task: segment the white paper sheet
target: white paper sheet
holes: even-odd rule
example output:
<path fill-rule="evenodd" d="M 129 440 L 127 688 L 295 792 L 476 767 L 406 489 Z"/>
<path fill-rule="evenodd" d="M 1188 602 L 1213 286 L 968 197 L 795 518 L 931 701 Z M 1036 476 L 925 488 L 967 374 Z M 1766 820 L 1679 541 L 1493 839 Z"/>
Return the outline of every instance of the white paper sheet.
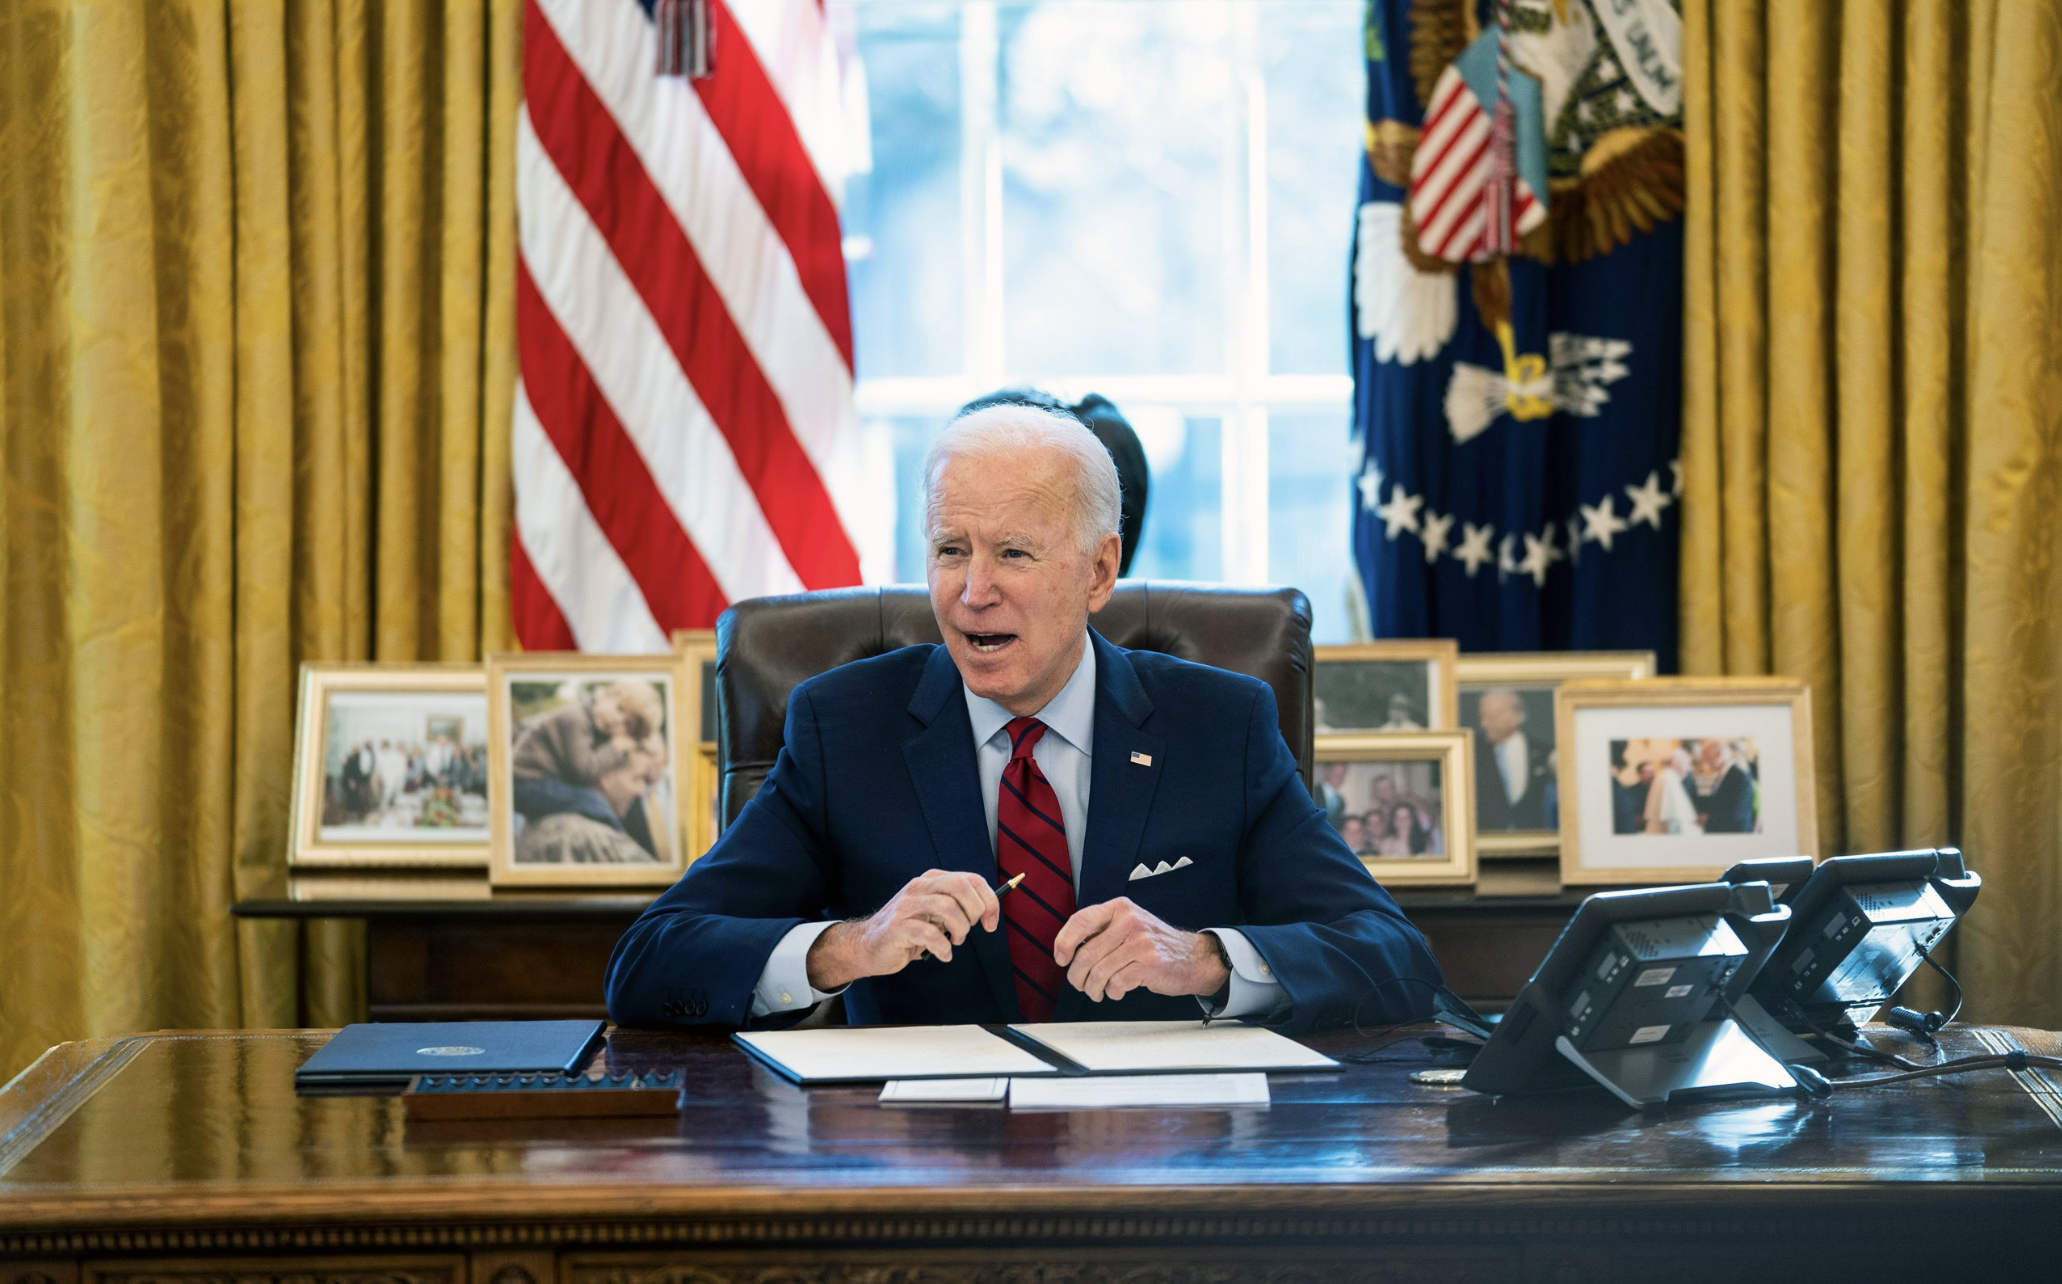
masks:
<path fill-rule="evenodd" d="M 1084 1076 L 1044 1079 L 1012 1079 L 1008 1103 L 1012 1110 L 1069 1110 L 1132 1107 L 1267 1107 L 1271 1101 L 1266 1074 L 1256 1073 Z"/>
<path fill-rule="evenodd" d="M 1265 1028 L 1226 1022 L 1177 1021 L 1173 1022 L 1083 1022 L 1020 1024 L 1009 1027 L 1097 1074 L 1190 1071 L 1251 1071 L 1336 1068 L 1339 1063 Z"/>
<path fill-rule="evenodd" d="M 734 1037 L 801 1083 L 886 1081 L 896 1079 L 943 1078 L 1055 1074 L 1055 1070 L 1037 1057 L 977 1025 L 946 1026 L 852 1027 L 738 1033 Z"/>
<path fill-rule="evenodd" d="M 1011 1079 L 993 1077 L 989 1078 L 916 1079 L 890 1080 L 883 1088 L 878 1100 L 884 1105 L 944 1105 L 998 1103 L 1004 1101 Z"/>

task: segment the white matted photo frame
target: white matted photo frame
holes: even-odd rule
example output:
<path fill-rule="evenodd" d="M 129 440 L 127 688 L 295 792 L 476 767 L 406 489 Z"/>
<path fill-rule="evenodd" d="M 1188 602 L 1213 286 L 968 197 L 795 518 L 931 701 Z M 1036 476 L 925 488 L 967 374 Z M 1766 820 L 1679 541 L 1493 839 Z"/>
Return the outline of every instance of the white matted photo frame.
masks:
<path fill-rule="evenodd" d="M 1474 735 L 1476 851 L 1483 860 L 1557 855 L 1560 847 L 1554 692 L 1565 681 L 1588 679 L 1641 680 L 1656 675 L 1656 658 L 1652 651 L 1462 653 L 1456 663 L 1458 725 Z"/>
<path fill-rule="evenodd" d="M 1738 677 L 1565 682 L 1556 693 L 1562 883 L 1573 885 L 1709 882 L 1739 860 L 1818 853 L 1816 797 L 1809 687 L 1799 679 Z"/>
<path fill-rule="evenodd" d="M 1317 734 L 1356 734 L 1379 731 L 1444 730 L 1458 727 L 1455 674 L 1457 645 L 1452 639 L 1410 639 L 1315 647 L 1313 678 L 1313 727 Z"/>
<path fill-rule="evenodd" d="M 1379 881 L 1390 886 L 1471 884 L 1477 875 L 1472 836 L 1472 743 L 1468 733 L 1454 730 L 1317 735 L 1314 744 L 1317 799 L 1329 822 Z"/>
<path fill-rule="evenodd" d="M 405 868 L 481 869 L 489 854 L 489 722 L 485 672 L 478 664 L 308 664 L 301 667 L 290 813 L 289 867 L 296 869 Z"/>
<path fill-rule="evenodd" d="M 698 754 L 699 686 L 689 678 L 679 654 L 604 656 L 566 652 L 490 656 L 486 669 L 489 720 L 490 778 L 498 802 L 490 811 L 490 881 L 497 886 L 664 886 L 678 879 L 698 834 L 682 803 L 689 796 L 690 764 Z"/>
<path fill-rule="evenodd" d="M 671 634 L 673 646 L 698 694 L 698 742 L 691 772 L 689 799 L 690 832 L 696 820 L 704 822 L 703 834 L 688 847 L 688 863 L 705 853 L 722 831 L 720 809 L 718 759 L 718 718 L 716 688 L 717 647 L 714 629 L 680 629 Z"/>

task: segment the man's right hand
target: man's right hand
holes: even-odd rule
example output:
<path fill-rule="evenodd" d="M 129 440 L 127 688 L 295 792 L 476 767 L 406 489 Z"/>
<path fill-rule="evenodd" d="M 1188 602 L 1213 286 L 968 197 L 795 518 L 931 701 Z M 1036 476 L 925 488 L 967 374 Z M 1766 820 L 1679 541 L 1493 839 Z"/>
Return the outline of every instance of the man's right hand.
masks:
<path fill-rule="evenodd" d="M 1000 926 L 1000 907 L 994 891 L 979 874 L 932 869 L 912 880 L 871 917 L 838 923 L 818 935 L 806 958 L 809 985 L 820 991 L 835 991 L 862 977 L 894 974 L 925 953 L 949 961 L 954 946 L 963 943 L 975 924 L 992 933 Z"/>

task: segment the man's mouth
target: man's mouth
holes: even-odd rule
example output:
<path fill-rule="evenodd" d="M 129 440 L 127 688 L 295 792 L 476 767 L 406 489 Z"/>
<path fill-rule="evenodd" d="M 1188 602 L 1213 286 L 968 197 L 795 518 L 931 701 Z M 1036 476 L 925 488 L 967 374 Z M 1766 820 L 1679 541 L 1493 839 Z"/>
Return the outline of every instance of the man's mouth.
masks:
<path fill-rule="evenodd" d="M 964 634 L 977 652 L 985 654 L 996 652 L 1003 649 L 1015 640 L 1017 635 L 1009 633 L 978 633 L 968 632 Z"/>

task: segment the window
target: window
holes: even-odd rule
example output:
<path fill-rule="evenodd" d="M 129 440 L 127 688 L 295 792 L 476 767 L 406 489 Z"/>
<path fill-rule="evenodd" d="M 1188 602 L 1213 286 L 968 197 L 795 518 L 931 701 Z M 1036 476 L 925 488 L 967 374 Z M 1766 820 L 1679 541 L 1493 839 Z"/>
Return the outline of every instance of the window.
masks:
<path fill-rule="evenodd" d="M 869 104 L 872 169 L 848 182 L 844 213 L 858 349 L 858 400 L 870 458 L 880 462 L 901 581 L 924 578 L 917 495 L 919 461 L 945 417 L 970 398 L 1003 386 L 1040 386 L 1072 400 L 1094 390 L 1110 398 L 1139 432 L 1152 472 L 1152 491 L 1134 576 L 1298 585 L 1311 597 L 1319 642 L 1349 639 L 1350 377 L 1347 372 L 1347 263 L 1356 191 L 1362 88 L 1359 0 L 968 0 L 850 0 Z"/>

